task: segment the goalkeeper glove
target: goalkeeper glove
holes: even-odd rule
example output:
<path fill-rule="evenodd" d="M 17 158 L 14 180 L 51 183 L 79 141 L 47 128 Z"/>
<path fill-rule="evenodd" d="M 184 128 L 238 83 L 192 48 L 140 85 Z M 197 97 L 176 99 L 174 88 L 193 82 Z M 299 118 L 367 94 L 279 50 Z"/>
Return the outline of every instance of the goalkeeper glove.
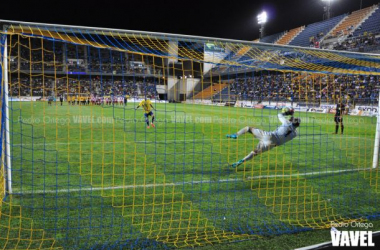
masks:
<path fill-rule="evenodd" d="M 294 113 L 294 109 L 286 107 L 285 106 L 282 110 L 282 114 L 285 115 L 293 115 Z"/>
<path fill-rule="evenodd" d="M 281 110 L 282 114 L 286 115 L 289 110 L 289 108 L 287 107 L 282 108 L 282 112 Z"/>

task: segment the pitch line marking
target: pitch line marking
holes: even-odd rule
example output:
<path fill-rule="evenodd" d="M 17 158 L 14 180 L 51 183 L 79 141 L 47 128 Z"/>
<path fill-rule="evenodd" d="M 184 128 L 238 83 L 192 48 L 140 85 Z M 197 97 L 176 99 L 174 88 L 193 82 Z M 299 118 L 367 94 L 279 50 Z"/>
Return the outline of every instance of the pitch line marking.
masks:
<path fill-rule="evenodd" d="M 103 141 L 83 142 L 69 142 L 47 143 L 36 143 L 12 144 L 10 145 L 17 146 L 21 146 L 32 145 L 36 146 L 47 145 L 76 145 L 83 144 L 81 145 L 92 144 L 112 144 L 133 143 L 150 143 L 161 142 L 159 143 L 168 142 L 184 142 L 189 141 L 187 142 L 208 141 L 234 141 L 236 140 L 226 139 L 197 139 L 191 140 L 193 139 L 190 139 L 186 140 L 168 140 L 146 141 L 124 141 L 126 142 L 118 141 L 114 142 L 110 141 L 106 141 L 102 142 Z M 329 137 L 329 139 L 338 140 L 342 138 L 349 139 L 373 140 L 372 138 L 350 137 L 352 136 L 341 136 L 337 137 Z M 297 140 L 317 139 L 319 139 L 318 138 L 311 136 L 307 136 L 302 137 L 302 136 Z"/>
<path fill-rule="evenodd" d="M 371 170 L 374 168 L 367 168 L 365 169 L 353 169 L 339 170 L 320 172 L 310 172 L 302 173 L 287 175 L 268 175 L 249 177 L 245 179 L 223 179 L 216 181 L 207 180 L 203 181 L 183 182 L 171 183 L 157 184 L 135 185 L 116 186 L 112 187 L 113 186 L 101 187 L 95 187 L 75 189 L 68 189 L 46 190 L 39 190 L 29 191 L 31 190 L 21 192 L 21 190 L 14 190 L 14 194 L 41 194 L 68 193 L 86 191 L 91 191 L 114 190 L 122 189 L 143 188 L 148 188 L 168 186 L 179 186 L 183 185 L 204 184 L 212 184 L 242 181 L 257 179 L 274 178 L 293 177 L 302 176 L 319 175 L 323 175 L 335 173 L 350 172 L 356 172 Z"/>

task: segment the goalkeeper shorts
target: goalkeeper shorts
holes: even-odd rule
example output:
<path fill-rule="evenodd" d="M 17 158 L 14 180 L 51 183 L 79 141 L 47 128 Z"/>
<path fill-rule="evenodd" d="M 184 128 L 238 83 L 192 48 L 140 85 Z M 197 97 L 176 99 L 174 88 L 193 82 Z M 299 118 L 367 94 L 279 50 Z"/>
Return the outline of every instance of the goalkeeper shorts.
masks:
<path fill-rule="evenodd" d="M 272 140 L 272 134 L 269 132 L 258 129 L 254 129 L 252 132 L 255 137 L 260 140 L 256 148 L 256 151 L 260 153 L 265 152 L 271 149 L 272 148 L 277 146 Z"/>

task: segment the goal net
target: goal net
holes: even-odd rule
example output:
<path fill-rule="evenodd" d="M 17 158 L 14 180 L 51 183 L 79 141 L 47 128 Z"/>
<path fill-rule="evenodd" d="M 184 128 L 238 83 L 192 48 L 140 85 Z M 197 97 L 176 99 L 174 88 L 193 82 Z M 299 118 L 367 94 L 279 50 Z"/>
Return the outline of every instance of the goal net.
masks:
<path fill-rule="evenodd" d="M 338 52 L 219 39 L 155 33 L 3 21 L 1 36 L 1 102 L 0 249 L 35 249 L 76 248 L 87 249 L 192 247 L 238 241 L 274 235 L 331 227 L 331 222 L 365 221 L 379 216 L 380 192 L 379 185 L 377 117 L 379 109 L 380 57 L 376 55 Z M 284 144 L 274 142 L 264 147 L 257 132 L 270 136 L 282 126 L 279 114 L 292 110 L 301 121 L 295 137 Z M 253 129 L 235 139 L 231 136 L 247 126 Z M 255 157 L 242 162 L 252 151 Z"/>

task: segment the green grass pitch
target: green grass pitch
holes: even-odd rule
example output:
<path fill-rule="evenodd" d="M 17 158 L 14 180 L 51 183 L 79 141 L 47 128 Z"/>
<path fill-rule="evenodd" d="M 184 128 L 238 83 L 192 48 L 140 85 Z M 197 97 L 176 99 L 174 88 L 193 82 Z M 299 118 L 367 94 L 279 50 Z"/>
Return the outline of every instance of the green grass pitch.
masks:
<path fill-rule="evenodd" d="M 230 248 L 287 249 L 327 240 L 329 236 L 325 230 L 306 231 L 313 227 L 322 227 L 335 219 L 374 217 L 379 215 L 380 188 L 377 171 L 371 170 L 376 118 L 344 116 L 345 128 L 344 135 L 332 135 L 335 129 L 333 115 L 295 112 L 302 120 L 298 138 L 257 157 L 236 169 L 232 169 L 228 165 L 242 158 L 255 148 L 257 141 L 249 134 L 234 140 L 227 139 L 226 134 L 233 133 L 247 125 L 266 130 L 275 130 L 279 123 L 277 117 L 278 110 L 266 110 L 184 104 L 156 104 L 156 128 L 146 129 L 142 109 L 134 110 L 135 104 L 129 102 L 127 106 L 74 106 L 54 104 L 50 107 L 44 102 L 11 102 L 10 119 L 13 191 L 12 202 L 22 206 L 23 216 L 33 218 L 35 228 L 44 229 L 48 236 L 57 239 L 58 245 L 68 249 L 119 245 L 132 246 L 137 239 L 153 248 L 155 243 L 143 242 L 147 239 L 170 242 L 167 246 L 196 247 L 208 243 L 198 236 L 199 241 L 184 241 L 181 236 L 211 227 L 240 235 L 250 234 L 259 235 L 261 239 L 226 245 Z M 297 233 L 284 242 L 284 233 Z M 380 228 L 380 224 L 374 220 L 375 227 Z M 218 243 L 215 238 L 210 243 Z"/>

